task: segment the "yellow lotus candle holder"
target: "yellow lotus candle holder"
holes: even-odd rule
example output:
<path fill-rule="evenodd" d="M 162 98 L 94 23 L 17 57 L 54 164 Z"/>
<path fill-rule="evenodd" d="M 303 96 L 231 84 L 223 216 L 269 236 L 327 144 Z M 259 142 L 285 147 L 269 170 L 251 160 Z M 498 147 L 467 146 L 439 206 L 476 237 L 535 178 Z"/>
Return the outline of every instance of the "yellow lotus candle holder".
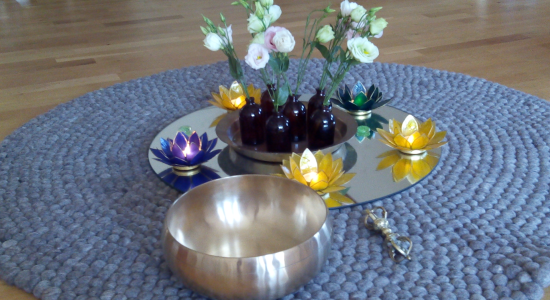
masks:
<path fill-rule="evenodd" d="M 399 182 L 406 178 L 412 185 L 429 174 L 437 164 L 440 157 L 437 153 L 427 152 L 422 154 L 414 155 L 404 154 L 397 150 L 390 150 L 379 155 L 378 158 L 383 158 L 378 165 L 376 170 L 383 170 L 391 167 L 392 175 L 394 182 Z"/>
<path fill-rule="evenodd" d="M 446 131 L 436 132 L 435 122 L 430 119 L 423 123 L 419 123 L 413 115 L 408 115 L 402 123 L 394 119 L 389 120 L 389 132 L 379 128 L 377 131 L 383 139 L 380 139 L 381 142 L 406 154 L 421 154 L 429 150 L 440 147 L 447 143 L 442 141 L 446 135 Z"/>
<path fill-rule="evenodd" d="M 213 93 L 212 94 L 214 101 L 210 100 L 208 102 L 220 108 L 225 110 L 232 111 L 237 110 L 243 107 L 246 103 L 246 95 L 243 88 L 241 84 L 236 81 L 234 81 L 229 88 L 229 89 L 224 86 L 220 85 L 219 88 L 219 94 Z M 253 84 L 250 84 L 247 89 L 249 95 L 254 98 L 254 102 L 260 104 L 261 93 L 261 89 L 253 87 Z"/>
<path fill-rule="evenodd" d="M 241 84 L 236 81 L 234 81 L 229 88 L 229 89 L 222 85 L 219 86 L 219 94 L 212 92 L 213 100 L 209 100 L 208 102 L 215 106 L 225 110 L 228 112 L 234 111 L 242 108 L 246 103 L 246 95 L 243 88 Z M 254 98 L 254 103 L 260 104 L 261 99 L 261 89 L 255 88 L 253 84 L 250 84 L 247 89 L 249 95 Z M 227 113 L 224 113 L 219 116 L 211 123 L 210 127 L 214 127 L 225 117 Z"/>
<path fill-rule="evenodd" d="M 346 189 L 343 185 L 351 180 L 357 174 L 353 173 L 346 173 L 343 169 L 343 162 L 341 157 L 333 161 L 331 153 L 324 155 L 321 151 L 317 151 L 314 155 L 309 149 L 306 149 L 301 156 L 295 153 L 291 155 L 289 160 L 283 160 L 281 167 L 286 177 L 308 186 L 317 192 L 325 201 L 328 207 L 336 207 L 344 205 L 355 204 L 353 200 L 340 193 L 338 193 Z"/>

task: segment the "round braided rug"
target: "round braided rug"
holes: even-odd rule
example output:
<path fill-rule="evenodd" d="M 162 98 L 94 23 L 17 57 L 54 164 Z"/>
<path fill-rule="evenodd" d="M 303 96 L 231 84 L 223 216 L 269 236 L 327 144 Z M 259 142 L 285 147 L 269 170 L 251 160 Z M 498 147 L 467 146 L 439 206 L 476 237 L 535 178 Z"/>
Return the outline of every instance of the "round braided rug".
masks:
<path fill-rule="evenodd" d="M 440 130 L 447 130 L 448 145 L 444 147 L 441 162 L 428 178 L 407 191 L 369 205 L 333 211 L 335 225 L 333 250 L 323 271 L 303 288 L 285 299 L 468 299 L 540 299 L 546 286 L 550 285 L 550 170 L 550 104 L 540 99 L 482 79 L 420 67 L 376 63 L 355 67 L 345 80 L 349 84 L 361 79 L 366 84 L 376 83 L 393 100 L 392 105 L 423 119 L 433 117 Z M 30 121 L 4 140 L 0 147 L 0 278 L 43 299 L 202 299 L 174 279 L 164 261 L 160 241 L 162 224 L 166 211 L 179 194 L 161 181 L 150 169 L 147 154 L 150 141 L 165 126 L 182 115 L 207 106 L 210 92 L 232 81 L 225 62 L 170 71 L 120 84 L 84 95 Z M 363 208 L 382 205 L 388 210 L 391 227 L 414 241 L 413 260 L 396 264 L 388 256 L 381 236 L 365 229 Z M 312 60 L 302 93 L 312 92 L 321 71 L 321 60 Z"/>

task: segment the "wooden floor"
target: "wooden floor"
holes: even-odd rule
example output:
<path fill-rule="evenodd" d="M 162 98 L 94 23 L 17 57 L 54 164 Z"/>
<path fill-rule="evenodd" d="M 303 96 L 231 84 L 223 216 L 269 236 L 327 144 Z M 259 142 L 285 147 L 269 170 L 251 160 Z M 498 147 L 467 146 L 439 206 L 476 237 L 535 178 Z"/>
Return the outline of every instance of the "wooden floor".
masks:
<path fill-rule="evenodd" d="M 1 0 L 0 5 L 0 140 L 32 118 L 85 93 L 132 79 L 176 68 L 209 63 L 224 59 L 223 54 L 210 52 L 202 46 L 203 36 L 198 26 L 202 24 L 201 13 L 214 19 L 222 10 L 233 27 L 237 50 L 241 57 L 250 37 L 246 31 L 245 14 L 239 7 L 229 6 L 230 0 L 191 1 L 187 0 Z M 545 99 L 550 100 L 550 0 L 502 0 L 498 1 L 480 0 L 372 0 L 359 3 L 369 7 L 385 6 L 379 14 L 390 22 L 382 38 L 374 41 L 380 49 L 381 55 L 377 61 L 417 65 L 463 73 L 491 80 Z M 300 40 L 305 16 L 310 9 L 324 7 L 329 1 L 309 0 L 276 0 L 284 12 L 278 24 L 287 27 Z M 0 300 L 13 299 L 34 299 L 27 294 L 0 282 Z"/>

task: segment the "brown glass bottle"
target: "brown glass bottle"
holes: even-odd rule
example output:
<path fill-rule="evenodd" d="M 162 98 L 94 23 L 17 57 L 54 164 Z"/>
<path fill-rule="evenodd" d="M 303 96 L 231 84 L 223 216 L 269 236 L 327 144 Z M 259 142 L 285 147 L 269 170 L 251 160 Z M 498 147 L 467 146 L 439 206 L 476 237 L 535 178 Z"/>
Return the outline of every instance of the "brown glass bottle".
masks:
<path fill-rule="evenodd" d="M 264 114 L 264 117 L 265 123 L 273 113 L 274 111 L 274 101 L 271 96 L 271 95 L 275 96 L 276 90 L 275 85 L 268 84 L 266 90 L 262 92 L 260 105 L 262 109 L 262 113 Z"/>
<path fill-rule="evenodd" d="M 256 104 L 253 97 L 246 99 L 246 105 L 240 110 L 239 115 L 239 121 L 242 144 L 246 145 L 258 145 L 264 142 L 265 129 L 265 125 L 262 112 L 260 105 Z"/>
<path fill-rule="evenodd" d="M 268 152 L 291 152 L 290 127 L 288 118 L 284 116 L 282 112 L 274 112 L 271 117 L 267 120 L 266 127 L 266 144 Z"/>
<path fill-rule="evenodd" d="M 316 93 L 312 96 L 308 102 L 307 111 L 307 117 L 308 123 L 312 116 L 315 111 L 322 108 L 324 99 L 326 94 L 326 90 L 317 88 Z"/>
<path fill-rule="evenodd" d="M 307 125 L 307 113 L 305 105 L 300 101 L 296 95 L 290 95 L 282 111 L 284 116 L 288 118 L 290 126 L 290 135 L 291 141 L 296 142 L 301 141 L 306 139 L 307 133 L 306 127 Z"/>
<path fill-rule="evenodd" d="M 315 150 L 333 145 L 334 143 L 334 139 L 336 123 L 335 118 L 332 112 L 332 105 L 327 105 L 329 106 L 324 106 L 316 111 L 312 116 L 308 125 L 308 146 L 311 150 Z"/>

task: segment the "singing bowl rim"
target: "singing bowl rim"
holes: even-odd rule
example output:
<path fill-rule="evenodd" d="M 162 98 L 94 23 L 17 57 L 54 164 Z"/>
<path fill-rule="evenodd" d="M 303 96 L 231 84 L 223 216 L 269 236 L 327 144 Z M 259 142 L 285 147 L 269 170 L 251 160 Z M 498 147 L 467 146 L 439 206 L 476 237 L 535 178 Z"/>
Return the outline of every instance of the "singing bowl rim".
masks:
<path fill-rule="evenodd" d="M 275 255 L 280 253 L 296 251 L 303 245 L 311 241 L 315 235 L 322 231 L 323 227 L 332 225 L 329 218 L 330 212 L 324 200 L 313 190 L 307 186 L 293 180 L 277 176 L 270 175 L 248 174 L 220 178 L 200 185 L 183 194 L 175 200 L 167 211 L 163 226 L 162 239 L 161 239 L 163 246 L 167 239 L 165 235 L 169 234 L 171 239 L 187 251 L 199 256 L 204 256 L 222 260 L 253 260 L 262 257 Z M 313 234 L 303 239 L 303 241 L 290 247 L 280 251 L 253 256 L 233 257 L 215 255 L 193 249 L 186 246 L 179 242 L 169 228 L 168 223 L 174 213 L 173 209 L 179 201 L 195 191 L 195 193 L 199 193 L 201 189 L 207 189 L 210 185 L 220 184 L 216 182 L 233 180 L 250 177 L 265 178 L 284 181 L 297 187 L 304 189 L 313 196 L 312 198 L 318 199 L 324 207 L 325 215 L 320 225 Z M 313 254 L 309 253 L 306 257 L 302 257 L 300 260 L 281 265 L 280 268 L 285 268 L 300 261 L 307 259 Z M 331 242 L 331 237 L 324 245 Z"/>

